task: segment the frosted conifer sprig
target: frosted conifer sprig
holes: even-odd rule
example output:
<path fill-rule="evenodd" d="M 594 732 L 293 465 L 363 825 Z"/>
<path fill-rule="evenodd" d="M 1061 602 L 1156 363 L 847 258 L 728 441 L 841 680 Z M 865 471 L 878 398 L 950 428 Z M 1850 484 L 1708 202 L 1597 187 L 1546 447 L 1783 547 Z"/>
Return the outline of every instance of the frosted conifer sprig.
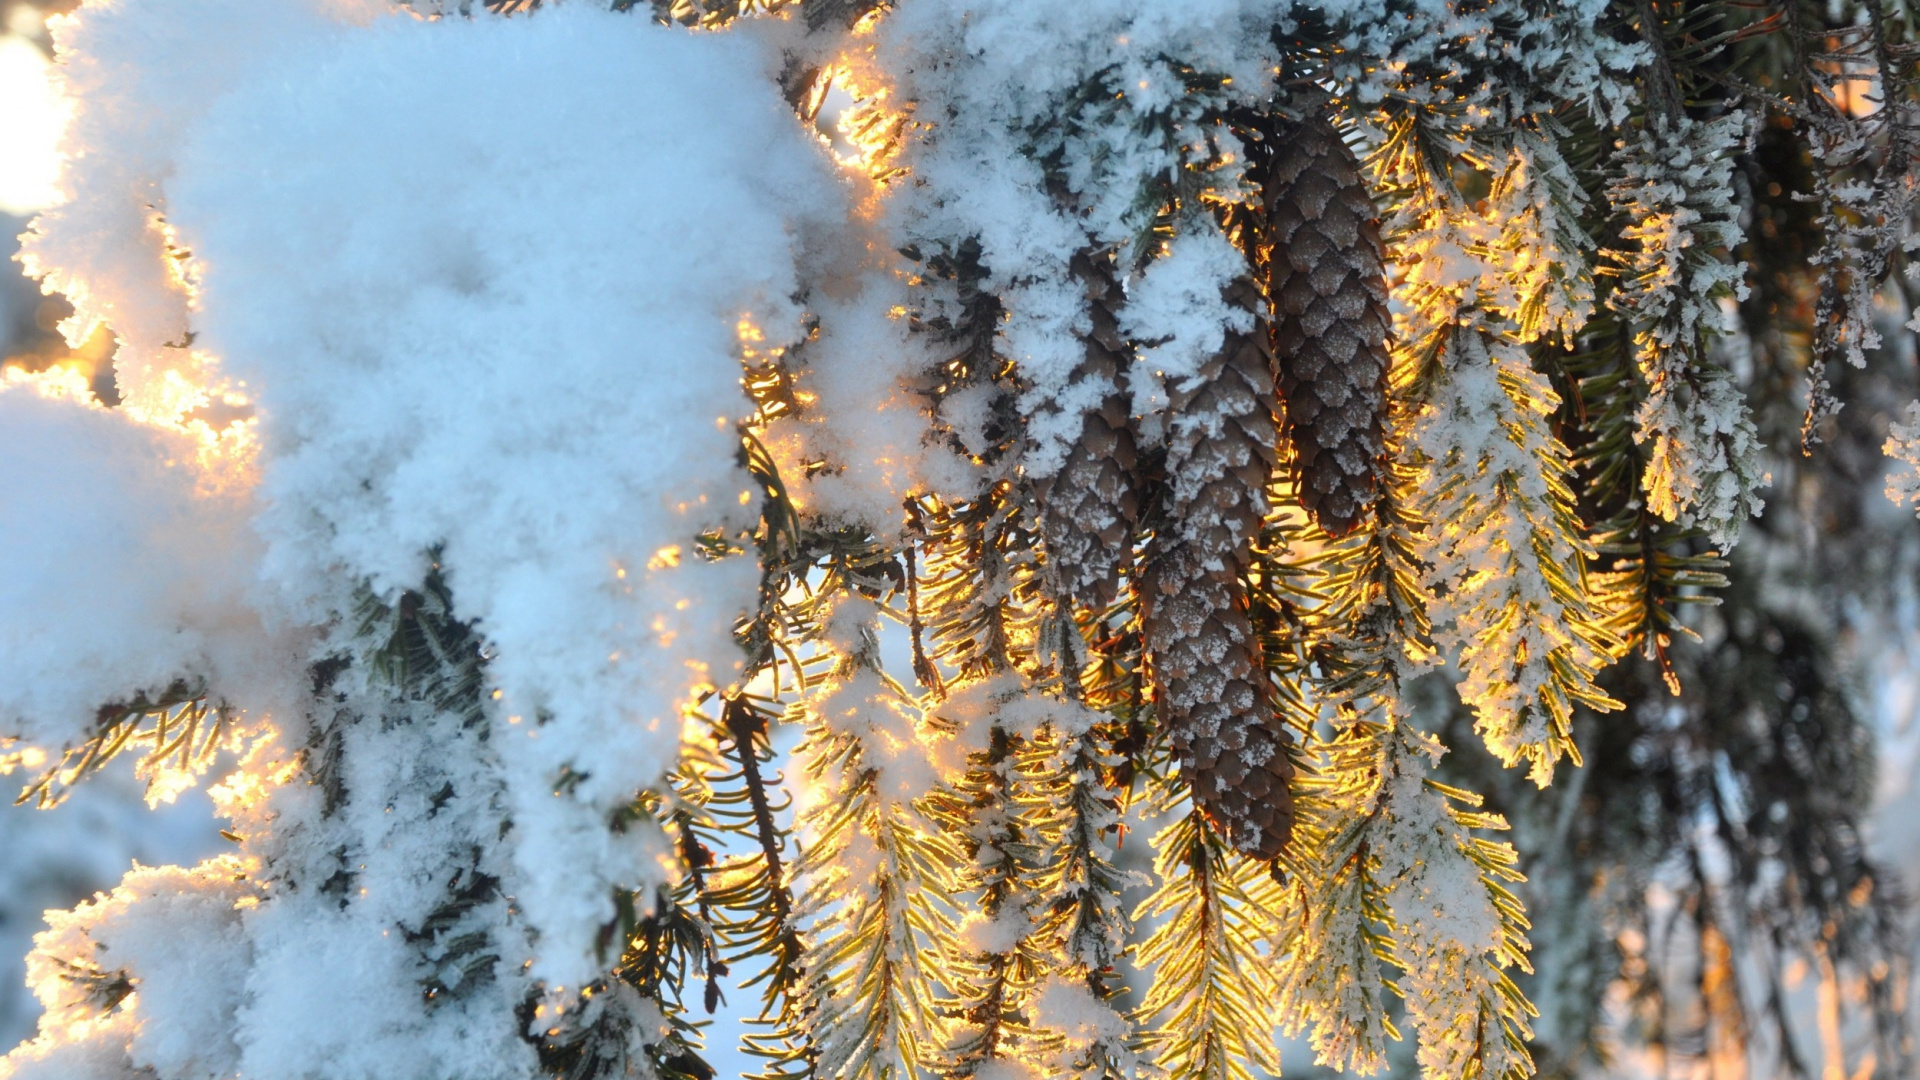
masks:
<path fill-rule="evenodd" d="M 1264 867 L 1231 850 L 1197 810 L 1164 803 L 1169 819 L 1154 837 L 1155 875 L 1162 883 L 1135 914 L 1136 921 L 1165 920 L 1139 948 L 1138 963 L 1153 969 L 1153 980 L 1138 1010 L 1143 1043 L 1174 1080 L 1251 1080 L 1257 1070 L 1278 1072 L 1277 1050 L 1266 1036 L 1279 991 L 1266 954 L 1272 936 L 1275 886 Z"/>
<path fill-rule="evenodd" d="M 1920 508 L 1920 401 L 1909 403 L 1905 411 L 1906 423 L 1890 423 L 1888 437 L 1883 446 L 1883 453 L 1898 463 L 1889 477 L 1885 491 L 1887 497 L 1898 506 Z"/>
<path fill-rule="evenodd" d="M 1459 654 L 1460 698 L 1474 709 L 1489 749 L 1507 765 L 1526 760 L 1535 781 L 1544 784 L 1561 756 L 1579 757 L 1570 732 L 1574 707 L 1607 709 L 1613 703 L 1592 681 L 1616 650 L 1593 608 L 1585 563 L 1594 556 L 1576 514 L 1570 455 L 1548 427 L 1562 404 L 1519 343 L 1578 333 L 1593 310 L 1593 280 L 1584 256 L 1592 248 L 1579 214 L 1585 200 L 1553 145 L 1525 128 L 1516 133 L 1487 199 L 1473 206 L 1434 157 L 1452 117 L 1408 110 L 1375 160 L 1380 180 L 1401 196 L 1390 226 L 1390 252 L 1403 271 L 1411 309 L 1402 317 L 1399 367 L 1420 404 L 1410 449 L 1421 474 L 1419 505 L 1426 527 L 1420 552 L 1438 647 Z"/>
<path fill-rule="evenodd" d="M 1764 506 L 1756 491 L 1772 481 L 1758 460 L 1760 446 L 1743 396 L 1712 368 L 1705 352 L 1707 340 L 1723 331 L 1721 300 L 1745 296 L 1744 266 L 1725 255 L 1741 241 L 1737 207 L 1731 199 L 1731 171 L 1735 156 L 1749 141 L 1751 122 L 1746 113 L 1736 112 L 1702 122 L 1682 115 L 1656 114 L 1623 144 L 1609 195 L 1631 221 L 1621 238 L 1635 247 L 1607 252 L 1621 276 L 1609 302 L 1632 321 L 1636 354 L 1648 393 L 1636 417 L 1636 438 L 1650 445 L 1643 482 L 1650 507 L 1663 518 L 1702 528 L 1723 549 L 1736 542 L 1745 522 Z"/>
<path fill-rule="evenodd" d="M 716 824 L 706 811 L 712 794 L 705 773 L 718 763 L 696 749 L 689 752 L 670 796 L 641 798 L 630 811 L 634 819 L 656 822 L 670 834 L 686 874 L 676 887 L 644 896 L 625 891 L 616 900 L 617 919 L 602 936 L 607 945 L 624 944 L 608 976 L 583 990 L 571 1006 L 565 999 L 530 1002 L 529 1037 L 537 1037 L 542 1065 L 561 1080 L 587 1080 L 650 1068 L 665 1080 L 706 1080 L 713 1072 L 688 996 L 700 985 L 699 1000 L 709 1014 L 720 999 L 719 978 L 728 972 L 721 953 L 710 881 Z"/>
<path fill-rule="evenodd" d="M 1589 323 L 1576 350 L 1559 360 L 1586 408 L 1575 460 L 1583 501 L 1594 508 L 1591 542 L 1600 556 L 1589 576 L 1594 608 L 1621 650 L 1634 650 L 1659 666 L 1670 687 L 1679 686 L 1670 651 L 1676 639 L 1693 635 L 1681 616 L 1687 606 L 1718 604 L 1716 590 L 1727 586 L 1726 561 L 1713 549 L 1700 550 L 1700 530 L 1684 528 L 1655 514 L 1645 500 L 1641 484 L 1648 448 L 1636 439 L 1635 419 L 1644 396 L 1634 339 L 1621 318 L 1604 309 Z"/>
<path fill-rule="evenodd" d="M 1492 752 L 1508 766 L 1524 759 L 1535 782 L 1545 787 L 1562 756 L 1581 764 L 1570 726 L 1576 705 L 1603 712 L 1620 707 L 1592 681 L 1616 649 L 1590 605 L 1585 562 L 1595 554 L 1582 538 L 1575 512 L 1568 453 L 1545 427 L 1560 402 L 1519 348 L 1478 330 L 1455 330 L 1444 348 L 1444 373 L 1415 440 L 1429 463 L 1424 516 L 1434 524 L 1428 553 L 1429 579 L 1439 596 L 1430 611 L 1441 647 L 1458 651 L 1463 677 L 1457 691 L 1478 717 L 1477 728 Z"/>
<path fill-rule="evenodd" d="M 1380 815 L 1369 841 L 1378 853 L 1378 873 L 1395 930 L 1394 963 L 1405 972 L 1399 986 L 1408 1003 L 1408 1018 L 1419 1039 L 1419 1060 L 1427 1077 L 1484 1075 L 1492 1080 L 1523 1080 L 1535 1071 L 1528 1047 L 1535 1010 L 1515 986 L 1509 971 L 1529 972 L 1526 918 L 1509 885 L 1523 880 L 1512 847 L 1474 833 L 1507 829 L 1504 819 L 1478 811 L 1480 796 L 1442 785 L 1428 777 L 1431 760 L 1445 751 L 1436 741 L 1402 727 L 1389 741 Z"/>
<path fill-rule="evenodd" d="M 1784 0 L 1776 6 L 1785 79 L 1794 91 L 1790 100 L 1771 96 L 1770 103 L 1796 125 L 1812 160 L 1812 192 L 1795 195 L 1814 204 L 1819 245 L 1810 260 L 1818 268 L 1807 406 L 1801 432 L 1803 455 L 1821 440 L 1819 425 L 1841 409 L 1825 370 L 1842 358 L 1856 369 L 1866 367 L 1868 354 L 1882 344 L 1874 300 L 1890 275 L 1903 261 L 1910 281 L 1916 272 L 1906 258 L 1912 246 L 1917 171 L 1915 136 L 1914 24 L 1911 12 L 1890 9 L 1879 0 L 1827 10 L 1797 0 Z"/>
<path fill-rule="evenodd" d="M 1376 809 L 1385 726 L 1376 717 L 1353 717 L 1329 738 L 1308 745 L 1315 762 L 1301 789 L 1297 844 L 1284 862 L 1290 875 L 1278 908 L 1279 1001 L 1284 1034 L 1307 1036 L 1320 1064 L 1364 1075 L 1381 1069 L 1389 1041 L 1401 1038 L 1390 1013 L 1388 995 L 1398 992 L 1388 968 L 1395 954 L 1378 855 L 1367 842 L 1367 830 Z"/>
<path fill-rule="evenodd" d="M 149 799 L 156 801 L 180 785 L 191 786 L 222 750 L 238 750 L 245 741 L 233 728 L 231 711 L 207 700 L 206 688 L 180 680 L 158 694 L 139 694 L 131 700 L 102 707 L 96 715 L 94 731 L 77 745 L 64 748 L 57 760 L 24 785 L 14 800 L 14 805 L 32 804 L 39 809 L 51 809 L 61 803 L 75 786 L 133 747 L 142 747 L 135 772 L 146 781 Z"/>
<path fill-rule="evenodd" d="M 1049 975 L 1030 999 L 1036 1047 L 1054 1074 L 1093 1080 L 1129 1080 L 1141 1070 L 1134 1026 L 1115 1001 L 1124 989 L 1117 974 L 1133 928 L 1122 891 L 1145 882 L 1116 864 L 1120 816 L 1114 792 L 1105 781 L 1113 774 L 1110 756 L 1102 751 L 1095 729 L 1097 715 L 1072 709 L 1032 747 L 1026 767 L 1034 778 L 1036 805 L 1051 808 L 1038 831 L 1045 855 L 1034 885 L 1039 907 L 1039 932 L 1049 954 Z"/>
<path fill-rule="evenodd" d="M 766 1062 L 761 1080 L 783 1080 L 804 1067 L 813 1053 L 803 1001 L 805 944 L 798 928 L 793 878 L 798 853 L 778 812 L 788 806 L 782 775 L 765 771 L 776 758 L 769 733 L 780 717 L 776 703 L 743 693 L 720 700 L 716 739 L 724 768 L 713 777 L 705 810 L 722 827 L 749 846 L 749 854 L 724 856 L 708 872 L 705 895 L 719 914 L 715 927 L 726 962 L 738 971 L 750 963 L 764 963 L 764 971 L 741 988 L 759 983 L 760 1008 L 742 1037 L 741 1050 Z"/>
<path fill-rule="evenodd" d="M 1004 480 L 972 500 L 955 505 L 923 504 L 919 511 L 926 530 L 924 569 L 918 584 L 919 612 L 932 641 L 931 655 L 963 681 L 978 681 L 1022 669 L 1031 670 L 1037 662 L 1041 560 L 1029 493 Z"/>
<path fill-rule="evenodd" d="M 800 1014 L 810 1020 L 814 1075 L 832 1078 L 865 1077 L 892 1070 L 909 1072 L 936 1060 L 945 1027 L 935 1009 L 936 982 L 927 961 L 935 942 L 951 939 L 950 916 L 936 905 L 956 892 L 950 879 L 960 855 L 917 805 L 937 784 L 915 747 L 919 718 L 913 702 L 875 664 L 871 604 L 848 599 L 834 612 L 829 631 L 844 659 L 831 681 L 809 696 L 807 737 L 800 753 L 813 794 L 797 811 L 808 846 L 796 872 L 802 886 L 796 912 L 807 947 L 805 999 Z"/>
<path fill-rule="evenodd" d="M 953 1029 L 942 1055 L 941 1071 L 955 1077 L 973 1077 L 1021 1055 L 1033 1033 L 1026 1006 L 1043 967 L 1034 925 L 1038 900 L 1034 883 L 1040 869 L 1039 845 L 1030 833 L 1035 801 L 1020 767 L 1024 739 L 996 721 L 988 734 L 988 743 L 934 819 L 950 832 L 968 860 L 966 877 L 958 884 L 977 897 L 977 907 L 955 930 L 947 978 L 958 990 L 947 1006 Z"/>
<path fill-rule="evenodd" d="M 1401 1037 L 1386 1008 L 1387 992 L 1401 996 L 1420 1043 L 1419 1058 L 1428 1076 L 1483 1075 L 1511 1080 L 1531 1075 L 1531 1006 L 1513 983 L 1509 971 L 1527 971 L 1527 921 L 1509 886 L 1521 880 L 1512 848 L 1477 834 L 1506 828 L 1499 817 L 1477 813 L 1478 797 L 1431 781 L 1429 757 L 1444 751 L 1433 739 L 1409 728 L 1394 705 L 1390 704 L 1312 747 L 1316 765 L 1301 804 L 1303 845 L 1287 862 L 1294 876 L 1281 895 L 1280 935 L 1276 940 L 1286 1031 L 1307 1034 L 1321 1064 L 1364 1073 L 1382 1067 L 1387 1040 Z"/>
<path fill-rule="evenodd" d="M 1564 127 L 1551 137 L 1534 129 L 1521 129 L 1515 136 L 1505 168 L 1493 186 L 1488 200 L 1500 230 L 1497 248 L 1511 294 L 1496 311 L 1513 326 L 1517 340 L 1524 343 L 1557 338 L 1571 342 L 1591 316 L 1596 296 L 1592 260 L 1596 247 L 1581 221 L 1589 199 L 1562 153 L 1561 142 L 1573 136 Z"/>

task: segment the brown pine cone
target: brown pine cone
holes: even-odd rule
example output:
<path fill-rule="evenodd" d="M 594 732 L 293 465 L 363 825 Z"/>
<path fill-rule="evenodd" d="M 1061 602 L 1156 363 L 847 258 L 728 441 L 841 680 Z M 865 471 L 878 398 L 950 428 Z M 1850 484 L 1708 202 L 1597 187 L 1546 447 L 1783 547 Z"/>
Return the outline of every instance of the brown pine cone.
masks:
<path fill-rule="evenodd" d="M 1086 289 L 1092 325 L 1083 342 L 1085 355 L 1074 375 L 1074 382 L 1092 380 L 1112 387 L 1098 409 L 1085 415 L 1081 435 L 1057 473 L 1035 484 L 1041 507 L 1041 524 L 1055 581 L 1065 597 L 1102 609 L 1117 596 L 1121 566 L 1130 560 L 1139 513 L 1136 442 L 1130 423 L 1130 400 L 1124 380 L 1130 359 L 1127 343 L 1118 328 L 1116 309 L 1123 299 L 1110 268 L 1083 252 L 1073 259 L 1073 275 Z"/>
<path fill-rule="evenodd" d="M 1301 502 L 1318 525 L 1335 538 L 1351 532 L 1374 502 L 1383 452 L 1390 320 L 1377 213 L 1355 157 L 1330 119 L 1317 113 L 1300 122 L 1280 121 L 1275 126 L 1263 192 L 1270 249 L 1268 289 L 1273 311 L 1273 344 L 1286 414 L 1286 433 L 1294 450 Z"/>
<path fill-rule="evenodd" d="M 1238 849 L 1261 858 L 1278 856 L 1291 837 L 1293 810 L 1287 783 L 1293 771 L 1285 749 L 1291 739 L 1270 708 L 1258 637 L 1249 616 L 1240 577 L 1251 559 L 1251 542 L 1266 511 L 1265 487 L 1275 463 L 1274 388 L 1264 326 L 1247 333 L 1231 333 L 1191 388 L 1173 392 L 1166 464 L 1167 490 L 1142 593 L 1145 636 L 1153 667 L 1156 707 L 1201 809 Z M 1244 279 L 1229 289 L 1230 302 L 1259 311 L 1259 291 Z"/>

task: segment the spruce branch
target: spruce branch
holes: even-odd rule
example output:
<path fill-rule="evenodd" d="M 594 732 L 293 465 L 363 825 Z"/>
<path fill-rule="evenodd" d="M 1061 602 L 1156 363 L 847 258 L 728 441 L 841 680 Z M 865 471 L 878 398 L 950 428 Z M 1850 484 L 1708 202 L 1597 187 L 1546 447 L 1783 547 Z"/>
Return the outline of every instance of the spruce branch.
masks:
<path fill-rule="evenodd" d="M 742 1050 L 766 1062 L 762 1080 L 782 1080 L 811 1075 L 816 1052 L 808 1035 L 810 1025 L 804 1002 L 805 943 L 798 927 L 790 879 L 793 844 L 790 830 L 780 818 L 791 807 L 779 774 L 762 772 L 777 759 L 770 738 L 771 723 L 779 717 L 774 703 L 743 692 L 721 701 L 720 726 L 729 771 L 707 777 L 713 791 L 706 806 L 716 823 L 755 848 L 750 854 L 723 856 L 709 874 L 706 895 L 715 911 L 714 925 L 726 963 L 736 969 L 758 964 L 759 969 L 739 984 L 743 990 L 760 986 L 758 1014 L 748 1019 L 749 1030 L 742 1035 Z"/>
<path fill-rule="evenodd" d="M 1091 1080 L 1123 1080 L 1137 1075 L 1140 1063 L 1133 1025 L 1116 1008 L 1122 988 L 1116 972 L 1132 930 L 1122 892 L 1139 879 L 1116 865 L 1119 818 L 1117 795 L 1104 780 L 1115 772 L 1089 715 L 1073 723 L 1054 724 L 1029 749 L 1023 767 L 1032 777 L 1042 859 L 1033 887 L 1038 909 L 1037 937 L 1045 954 L 1048 978 L 1034 997 L 1032 1009 L 1036 1048 L 1051 1061 L 1053 1072 Z"/>
<path fill-rule="evenodd" d="M 1615 645 L 1598 618 L 1584 561 L 1592 556 L 1576 516 L 1569 453 L 1549 428 L 1562 403 L 1519 346 L 1551 335 L 1572 336 L 1592 317 L 1594 284 L 1583 257 L 1591 247 L 1578 214 L 1586 199 L 1554 145 L 1526 127 L 1514 128 L 1486 199 L 1473 204 L 1459 190 L 1458 170 L 1445 160 L 1448 117 L 1408 108 L 1375 158 L 1375 173 L 1398 197 L 1388 230 L 1389 252 L 1405 274 L 1412 309 L 1403 317 L 1396 364 L 1417 407 L 1408 446 L 1420 482 L 1419 513 L 1432 524 L 1420 536 L 1419 554 L 1438 646 L 1457 657 L 1460 695 L 1477 712 L 1481 736 L 1504 763 L 1527 762 L 1535 782 L 1545 783 L 1563 755 L 1579 761 L 1570 726 L 1573 705 L 1610 706 L 1592 679 L 1613 656 Z"/>
<path fill-rule="evenodd" d="M 1154 971 L 1152 982 L 1136 1014 L 1142 1044 L 1173 1080 L 1250 1080 L 1257 1072 L 1276 1073 L 1279 1065 L 1271 1034 L 1279 990 L 1267 951 L 1273 932 L 1276 887 L 1262 864 L 1233 852 L 1195 807 L 1178 805 L 1167 788 L 1157 804 L 1169 820 L 1154 837 L 1155 875 L 1162 884 L 1134 913 L 1135 922 L 1164 921 L 1138 948 L 1137 963 Z"/>
<path fill-rule="evenodd" d="M 1396 947 L 1378 853 L 1368 835 L 1381 811 L 1378 800 L 1387 725 L 1361 717 L 1309 746 L 1315 764 L 1301 784 L 1298 845 L 1280 862 L 1288 877 L 1278 905 L 1275 945 L 1282 1031 L 1291 1036 L 1307 1034 L 1320 1064 L 1365 1075 L 1382 1067 L 1387 1042 L 1401 1037 L 1389 1013 L 1387 993 L 1400 991 L 1387 975 Z"/>
<path fill-rule="evenodd" d="M 157 695 L 142 694 L 125 703 L 102 706 L 96 714 L 93 734 L 80 744 L 64 748 L 56 761 L 26 783 L 13 802 L 17 807 L 31 803 L 40 810 L 59 806 L 77 785 L 131 748 L 141 748 L 135 774 L 146 781 L 149 802 L 165 797 L 210 768 L 220 751 L 237 749 L 242 735 L 236 728 L 237 716 L 228 706 L 210 701 L 204 685 L 179 679 Z"/>
<path fill-rule="evenodd" d="M 913 702 L 878 669 L 870 603 L 847 598 L 827 629 L 841 658 L 833 677 L 805 702 L 806 736 L 798 753 L 815 796 L 801 811 L 802 826 L 811 840 L 795 870 L 802 887 L 795 910 L 807 945 L 802 1015 L 812 1018 L 810 1034 L 818 1053 L 815 1075 L 826 1078 L 878 1077 L 931 1063 L 944 1040 L 945 1025 L 935 1009 L 935 974 L 927 960 L 934 943 L 952 938 L 951 917 L 937 898 L 956 894 L 949 875 L 962 859 L 945 835 L 931 825 L 919 800 L 927 793 L 901 795 L 883 785 L 883 761 L 917 719 Z"/>
<path fill-rule="evenodd" d="M 1017 1059 L 1032 1035 L 1026 1000 L 1039 978 L 1043 964 L 1034 930 L 1035 879 L 1040 869 L 1040 851 L 1028 820 L 1038 808 L 1020 767 L 1026 740 L 995 721 L 988 734 L 988 749 L 976 757 L 953 791 L 931 801 L 934 821 L 953 838 L 965 861 L 961 884 L 974 899 L 978 909 L 956 929 L 949 979 L 958 991 L 945 1007 L 954 1022 L 942 1055 L 941 1074 L 953 1077 L 973 1077 L 1004 1059 Z"/>
<path fill-rule="evenodd" d="M 1669 654 L 1676 635 L 1693 636 L 1680 616 L 1683 606 L 1719 603 L 1713 591 L 1728 584 L 1721 571 L 1728 564 L 1712 549 L 1701 550 L 1699 530 L 1680 527 L 1657 516 L 1642 498 L 1639 485 L 1645 448 L 1634 436 L 1633 419 L 1645 397 L 1628 325 L 1603 311 L 1589 325 L 1577 350 L 1561 359 L 1578 407 L 1574 449 L 1583 516 L 1592 523 L 1591 542 L 1598 556 L 1592 575 L 1594 605 L 1621 651 L 1635 651 L 1659 664 L 1669 687 L 1677 693 L 1678 677 Z"/>
<path fill-rule="evenodd" d="M 1784 52 L 1785 81 L 1796 91 L 1781 110 L 1793 121 L 1813 160 L 1810 200 L 1820 244 L 1810 261 L 1818 268 L 1811 351 L 1807 366 L 1808 401 L 1800 432 L 1803 457 L 1821 440 L 1821 424 L 1840 410 L 1826 371 L 1840 358 L 1859 369 L 1882 342 L 1874 306 L 1876 296 L 1904 258 L 1913 227 L 1916 175 L 1915 96 L 1912 15 L 1904 10 L 1894 15 L 1878 0 L 1832 11 L 1797 0 L 1780 0 L 1776 12 Z M 1855 102 L 1856 87 L 1876 84 L 1880 99 Z"/>
<path fill-rule="evenodd" d="M 1559 401 L 1514 342 L 1462 328 L 1447 334 L 1445 371 L 1417 438 L 1429 466 L 1425 516 L 1444 525 L 1433 529 L 1426 561 L 1438 596 L 1432 616 L 1445 625 L 1442 640 L 1459 652 L 1461 699 L 1476 711 L 1478 730 L 1496 756 L 1509 765 L 1525 760 L 1534 781 L 1544 787 L 1562 756 L 1581 764 L 1572 736 L 1572 712 L 1578 704 L 1602 712 L 1621 707 L 1593 682 L 1618 649 L 1595 609 L 1585 563 L 1598 553 L 1584 542 L 1577 519 L 1568 452 L 1545 428 Z"/>

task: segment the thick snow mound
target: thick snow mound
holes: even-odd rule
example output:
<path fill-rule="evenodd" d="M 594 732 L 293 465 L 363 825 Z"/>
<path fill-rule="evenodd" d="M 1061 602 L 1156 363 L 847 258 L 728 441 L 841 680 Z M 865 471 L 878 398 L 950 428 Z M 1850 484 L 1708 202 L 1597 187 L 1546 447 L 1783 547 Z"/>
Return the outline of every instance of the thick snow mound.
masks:
<path fill-rule="evenodd" d="M 740 661 L 728 628 L 752 603 L 758 574 L 745 558 L 707 564 L 695 552 L 701 534 L 751 525 L 758 493 L 737 460 L 742 348 L 775 346 L 801 337 L 794 235 L 839 216 L 838 185 L 774 88 L 776 56 L 745 35 L 692 35 L 578 4 L 517 20 L 391 18 L 319 41 L 255 84 L 216 103 L 189 136 L 166 190 L 170 219 L 192 256 L 197 344 L 256 399 L 263 429 L 266 573 L 294 612 L 316 620 L 340 606 L 339 582 L 368 581 L 383 595 L 416 585 L 437 559 L 463 616 L 476 619 L 497 653 L 503 735 L 528 884 L 520 899 L 558 955 L 583 955 L 611 910 L 610 885 L 646 879 L 652 850 L 607 832 L 607 814 L 656 779 L 677 754 L 681 708 L 699 685 L 728 683 Z M 572 986 L 592 972 L 565 965 L 543 973 Z"/>
<path fill-rule="evenodd" d="M 243 485 L 220 483 L 220 471 L 203 467 L 210 446 L 187 431 L 138 423 L 98 405 L 80 375 L 59 370 L 35 377 L 11 370 L 0 383 L 0 460 L 6 461 L 6 481 L 0 484 L 0 732 L 54 752 L 87 736 L 99 707 L 187 679 L 209 683 L 217 696 L 255 703 L 285 665 L 248 602 L 247 592 L 259 547 L 247 523 L 252 500 Z"/>

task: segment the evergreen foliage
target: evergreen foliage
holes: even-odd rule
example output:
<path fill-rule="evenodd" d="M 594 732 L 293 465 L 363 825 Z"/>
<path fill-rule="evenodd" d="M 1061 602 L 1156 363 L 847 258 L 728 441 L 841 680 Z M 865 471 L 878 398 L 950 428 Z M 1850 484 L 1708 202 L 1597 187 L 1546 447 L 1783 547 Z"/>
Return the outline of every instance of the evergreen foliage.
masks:
<path fill-rule="evenodd" d="M 500 630 L 520 609 L 471 607 L 459 543 L 408 551 L 411 581 L 339 557 L 323 569 L 299 637 L 302 715 L 269 722 L 199 670 L 115 697 L 55 745 L 12 750 L 0 765 L 52 762 L 20 797 L 44 805 L 130 747 L 162 792 L 242 750 L 229 801 L 239 855 L 161 880 L 146 870 L 42 935 L 34 971 L 53 1020 L 0 1065 L 2 1078 L 241 1076 L 241 1005 L 226 1009 L 228 1057 L 162 1058 L 139 1039 L 167 1028 L 165 959 L 108 947 L 148 905 L 174 901 L 236 950 L 299 949 L 378 938 L 396 1038 L 471 1050 L 417 1076 L 711 1079 L 701 1025 L 730 989 L 758 993 L 746 1046 L 765 1080 L 1066 1077 L 1247 1080 L 1279 1071 L 1278 1033 L 1303 1037 L 1321 1066 L 1368 1074 L 1408 1035 L 1427 1077 L 1570 1075 L 1626 1043 L 1676 1057 L 1765 1054 L 1787 1075 L 1811 1075 L 1814 1056 L 1786 1007 L 1786 969 L 1808 961 L 1833 993 L 1823 1061 L 1858 1062 L 1861 1046 L 1838 1046 L 1843 982 L 1888 1076 L 1913 1068 L 1901 889 L 1861 840 L 1873 758 L 1856 697 L 1835 673 L 1834 619 L 1760 597 L 1797 512 L 1858 493 L 1777 456 L 1785 439 L 1852 445 L 1830 422 L 1851 374 L 1898 364 L 1882 314 L 1909 279 L 1920 29 L 1904 4 L 1639 0 L 1045 5 L 1013 0 L 656 0 L 654 4 L 416 3 L 409 33 L 595 18 L 587 27 L 757 43 L 742 80 L 821 130 L 836 92 L 850 211 L 792 226 L 798 295 L 777 274 L 723 300 L 745 399 L 716 399 L 731 453 L 675 512 L 748 482 L 736 508 L 670 519 L 679 540 L 593 589 L 666 597 L 580 630 L 596 652 L 658 654 L 676 709 L 588 720 L 651 730 L 678 750 L 651 775 L 607 775 L 573 698 L 517 694 Z M 550 841 L 605 861 L 575 882 L 541 875 L 528 852 Z M 740 602 L 728 652 L 672 643 L 694 620 Z M 1749 530 L 1773 474 L 1806 498 Z M 1887 452 L 1920 467 L 1920 404 Z"/>

